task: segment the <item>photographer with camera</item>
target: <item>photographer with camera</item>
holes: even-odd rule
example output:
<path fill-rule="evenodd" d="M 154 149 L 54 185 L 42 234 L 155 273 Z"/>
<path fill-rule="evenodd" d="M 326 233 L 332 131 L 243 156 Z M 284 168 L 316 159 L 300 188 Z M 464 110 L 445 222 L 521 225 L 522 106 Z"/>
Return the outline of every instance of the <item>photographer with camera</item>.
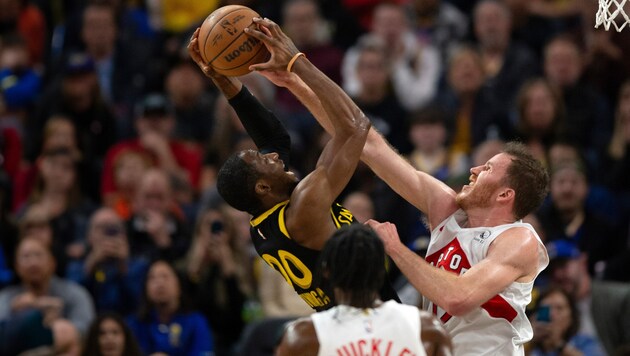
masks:
<path fill-rule="evenodd" d="M 215 354 L 218 356 L 231 354 L 231 350 L 241 334 L 245 322 L 242 316 L 245 302 L 252 293 L 253 289 L 249 278 L 250 272 L 246 267 L 251 265 L 247 246 L 239 241 L 236 224 L 229 212 L 231 208 L 226 205 L 202 209 L 197 219 L 192 242 L 185 261 L 185 270 L 189 289 L 187 294 L 195 297 L 195 307 L 207 318 L 214 333 L 215 347 Z"/>
<path fill-rule="evenodd" d="M 84 260 L 76 260 L 69 263 L 66 274 L 68 278 L 82 284 L 92 295 L 97 311 L 116 311 L 123 314 L 135 311 L 142 292 L 142 285 L 148 266 L 149 261 L 143 258 L 137 258 L 130 255 L 130 248 L 125 224 L 112 208 L 100 208 L 91 217 L 87 235 L 88 251 Z"/>

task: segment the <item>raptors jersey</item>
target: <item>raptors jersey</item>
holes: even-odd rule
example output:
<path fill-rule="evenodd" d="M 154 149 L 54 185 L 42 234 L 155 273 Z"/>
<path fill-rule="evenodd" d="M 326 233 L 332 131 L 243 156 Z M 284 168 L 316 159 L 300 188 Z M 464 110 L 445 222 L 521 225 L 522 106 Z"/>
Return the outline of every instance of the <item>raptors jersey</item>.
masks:
<path fill-rule="evenodd" d="M 426 355 L 424 348 L 420 340 L 420 332 L 421 328 L 419 311 L 415 306 L 403 305 L 389 300 L 376 308 L 362 309 L 352 307 L 345 305 L 340 305 L 328 310 L 311 315 L 319 343 L 318 355 L 322 356 L 353 355 L 410 355 L 422 356 Z"/>
<path fill-rule="evenodd" d="M 423 297 L 423 308 L 434 313 L 442 322 L 453 338 L 454 355 L 524 355 L 523 344 L 531 339 L 533 335 L 532 327 L 524 311 L 530 300 L 534 281 L 526 283 L 513 282 L 506 289 L 466 315 L 457 317 L 450 315 L 427 299 Z M 524 227 L 533 232 L 539 242 L 538 274 L 548 265 L 549 260 L 545 247 L 531 225 L 519 222 L 492 227 L 463 228 L 468 220 L 463 210 L 459 210 L 433 229 L 425 260 L 432 265 L 460 275 L 484 259 L 487 255 L 490 244 L 503 232 L 514 227 Z"/>

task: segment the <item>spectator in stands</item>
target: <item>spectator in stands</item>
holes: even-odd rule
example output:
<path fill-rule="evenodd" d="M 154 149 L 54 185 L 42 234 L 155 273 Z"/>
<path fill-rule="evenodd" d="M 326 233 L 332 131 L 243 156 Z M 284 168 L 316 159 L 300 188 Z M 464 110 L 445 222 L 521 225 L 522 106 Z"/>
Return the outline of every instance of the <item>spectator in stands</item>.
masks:
<path fill-rule="evenodd" d="M 437 107 L 431 106 L 412 114 L 409 133 L 410 140 L 414 148 L 408 156 L 409 161 L 415 168 L 431 175 L 442 181 L 447 182 L 452 178 L 468 172 L 469 168 L 468 157 L 460 152 L 452 152 L 448 144 L 449 140 L 447 128 L 447 122 L 451 121 L 445 111 Z"/>
<path fill-rule="evenodd" d="M 454 47 L 460 43 L 466 38 L 469 28 L 469 19 L 449 1 L 437 0 L 414 0 L 410 2 L 411 6 L 411 15 L 413 18 L 412 26 L 421 43 L 433 45 L 438 50 L 442 63 L 446 63 Z"/>
<path fill-rule="evenodd" d="M 121 151 L 117 156 L 113 163 L 115 191 L 107 195 L 107 199 L 105 199 L 105 205 L 113 208 L 120 217 L 124 220 L 128 220 L 132 214 L 132 204 L 143 176 L 154 164 L 150 156 L 146 153 L 131 149 Z"/>
<path fill-rule="evenodd" d="M 455 52 L 449 62 L 447 78 L 448 85 L 437 98 L 437 103 L 446 109 L 449 115 L 454 119 L 453 123 L 448 123 L 451 134 L 452 149 L 454 153 L 470 155 L 474 148 L 482 142 L 489 139 L 508 139 L 512 134 L 511 125 L 505 112 L 495 105 L 491 96 L 483 86 L 485 79 L 485 73 L 482 61 L 478 52 L 470 47 L 462 47 Z"/>
<path fill-rule="evenodd" d="M 26 39 L 17 34 L 8 34 L 0 36 L 0 97 L 6 111 L 3 115 L 9 115 L 18 120 L 17 127 L 21 134 L 22 128 L 22 123 L 26 120 L 28 113 L 33 107 L 42 87 L 42 80 L 41 75 L 32 64 L 29 55 Z"/>
<path fill-rule="evenodd" d="M 188 61 L 184 61 L 173 66 L 168 73 L 165 80 L 165 90 L 170 100 L 173 104 L 176 120 L 176 125 L 173 136 L 180 140 L 197 143 L 201 145 L 205 144 L 211 136 L 214 126 L 213 114 L 214 106 L 214 101 L 211 95 L 205 89 L 205 76 L 197 69 L 196 65 Z"/>
<path fill-rule="evenodd" d="M 610 139 L 613 121 L 609 103 L 604 97 L 587 84 L 580 81 L 585 65 L 582 51 L 576 42 L 565 36 L 560 36 L 553 39 L 544 47 L 544 68 L 545 76 L 549 82 L 559 90 L 564 101 L 567 121 L 566 125 L 567 137 L 576 142 L 580 142 L 587 154 L 588 164 L 593 164 L 598 161 L 601 154 L 605 152 L 606 146 Z"/>
<path fill-rule="evenodd" d="M 47 36 L 46 31 L 46 20 L 39 8 L 28 1 L 18 0 L 5 0 L 0 3 L 0 36 L 4 37 L 5 35 L 10 34 L 19 33 L 26 41 L 29 57 L 29 63 L 33 65 L 41 64 L 45 53 Z"/>
<path fill-rule="evenodd" d="M 35 309 L 31 309 L 20 313 L 16 315 L 0 321 L 0 355 L 19 355 L 23 356 L 32 355 L 56 355 L 79 356 L 81 351 L 81 338 L 76 328 L 72 323 L 65 319 L 56 319 L 51 322 L 46 323 L 42 312 Z"/>
<path fill-rule="evenodd" d="M 142 284 L 149 262 L 142 258 L 136 258 L 130 255 L 130 250 L 125 223 L 111 208 L 99 208 L 91 217 L 87 235 L 87 251 L 84 259 L 72 261 L 67 267 L 66 278 L 81 284 L 89 291 L 92 296 L 97 312 L 114 311 L 124 314 L 129 314 L 136 311 L 142 291 Z"/>
<path fill-rule="evenodd" d="M 517 100 L 517 106 L 518 118 L 516 124 L 516 134 L 521 141 L 527 145 L 531 153 L 533 154 L 543 162 L 546 162 L 546 153 L 551 145 L 562 135 L 563 125 L 565 124 L 564 109 L 564 104 L 560 96 L 559 92 L 544 79 L 540 78 L 528 80 L 521 88 Z"/>
<path fill-rule="evenodd" d="M 102 173 L 102 191 L 103 199 L 107 202 L 112 200 L 111 195 L 116 189 L 114 179 L 114 163 L 120 153 L 131 150 L 150 155 L 156 166 L 167 172 L 170 178 L 178 180 L 180 184 L 187 185 L 196 190 L 198 184 L 201 165 L 201 148 L 195 145 L 179 142 L 172 137 L 176 124 L 174 109 L 168 99 L 161 94 L 153 93 L 146 96 L 137 108 L 135 126 L 139 137 L 119 142 L 108 150 Z"/>
<path fill-rule="evenodd" d="M 38 240 L 31 238 L 21 239 L 17 249 L 15 270 L 21 281 L 19 285 L 7 287 L 0 292 L 0 320 L 5 319 L 22 311 L 30 309 L 36 309 L 42 311 L 46 323 L 61 318 L 69 320 L 83 335 L 94 317 L 94 307 L 88 292 L 82 287 L 70 281 L 54 276 L 55 260 L 48 248 Z"/>
<path fill-rule="evenodd" d="M 532 325 L 534 332 L 533 338 L 526 347 L 528 356 L 575 355 L 601 356 L 605 354 L 598 340 L 591 335 L 586 335 L 579 332 L 581 322 L 579 312 L 573 296 L 559 287 L 553 287 L 544 291 L 540 296 L 537 302 L 532 315 Z"/>
<path fill-rule="evenodd" d="M 86 336 L 82 354 L 84 356 L 142 356 L 140 348 L 131 331 L 122 318 L 117 313 L 105 313 L 99 315 L 90 326 Z"/>
<path fill-rule="evenodd" d="M 579 333 L 599 339 L 608 354 L 613 355 L 630 345 L 630 284 L 594 280 L 588 272 L 587 263 L 587 256 L 570 244 L 562 241 L 557 241 L 547 245 L 550 258 L 550 264 L 548 270 L 551 283 L 559 286 L 571 295 L 576 301 L 580 319 L 581 319 Z"/>
<path fill-rule="evenodd" d="M 589 186 L 584 166 L 580 162 L 571 161 L 562 162 L 551 168 L 550 194 L 551 202 L 539 210 L 538 215 L 548 241 L 562 240 L 570 242 L 578 246 L 581 251 L 587 254 L 588 270 L 591 276 L 601 275 L 603 271 L 599 271 L 597 266 L 615 256 L 623 250 L 624 245 L 617 228 L 607 215 L 599 214 L 600 209 L 590 209 L 586 202 Z"/>
<path fill-rule="evenodd" d="M 142 177 L 133 204 L 133 214 L 127 222 L 127 229 L 131 250 L 131 255 L 135 257 L 143 257 L 149 260 L 160 258 L 170 261 L 174 261 L 184 256 L 189 247 L 190 241 L 189 231 L 186 226 L 183 214 L 174 200 L 170 181 L 168 176 L 164 171 L 157 169 L 150 169 Z"/>
<path fill-rule="evenodd" d="M 374 203 L 372 199 L 369 195 L 364 192 L 360 191 L 356 191 L 349 193 L 340 204 L 353 213 L 353 215 L 358 222 L 363 223 L 370 219 L 374 219 L 375 215 L 375 208 Z"/>
<path fill-rule="evenodd" d="M 27 158 L 33 163 L 41 153 L 43 128 L 50 117 L 57 115 L 67 116 L 75 126 L 78 143 L 86 167 L 84 168 L 91 184 L 82 187 L 85 194 L 92 200 L 96 202 L 100 201 L 99 185 L 94 183 L 99 182 L 103 159 L 105 154 L 116 138 L 116 124 L 112 111 L 103 101 L 100 91 L 93 61 L 86 55 L 82 53 L 72 53 L 66 58 L 60 77 L 49 84 L 40 101 L 34 113 L 28 120 L 26 133 L 27 151 Z"/>
<path fill-rule="evenodd" d="M 359 108 L 369 117 L 374 127 L 387 138 L 390 143 L 401 152 L 406 152 L 410 151 L 410 145 L 406 136 L 407 128 L 406 118 L 407 114 L 396 94 L 391 88 L 394 79 L 392 73 L 393 68 L 383 39 L 369 35 L 361 38 L 358 44 L 351 50 L 353 58 L 347 58 L 351 63 L 354 78 L 358 85 L 357 91 L 351 96 Z"/>
<path fill-rule="evenodd" d="M 607 155 L 610 163 L 605 166 L 613 168 L 606 171 L 606 175 L 608 176 L 607 183 L 613 189 L 619 192 L 623 192 L 626 198 L 630 198 L 630 181 L 628 178 L 628 172 L 630 172 L 630 78 L 624 82 L 619 92 L 618 102 L 615 114 L 615 125 L 612 138 L 608 146 Z M 630 208 L 630 202 L 627 207 Z"/>
<path fill-rule="evenodd" d="M 286 34 L 291 38 L 298 49 L 302 52 L 323 72 L 336 83 L 341 83 L 341 76 L 340 69 L 343 56 L 343 52 L 331 43 L 325 22 L 321 14 L 319 2 L 312 0 L 290 0 L 285 2 L 282 8 L 282 27 Z M 281 113 L 286 113 L 284 118 L 287 122 L 289 130 L 297 132 L 304 138 L 308 138 L 315 123 L 308 111 L 286 88 L 278 88 L 277 95 L 277 106 Z"/>
<path fill-rule="evenodd" d="M 518 89 L 526 80 L 539 72 L 538 63 L 533 53 L 526 47 L 511 40 L 512 21 L 510 9 L 502 0 L 481 0 L 474 9 L 474 30 L 485 75 L 484 85 L 495 106 L 502 107 L 506 112 L 513 106 Z"/>
<path fill-rule="evenodd" d="M 205 319 L 200 313 L 187 310 L 191 305 L 183 301 L 188 297 L 183 291 L 181 281 L 173 267 L 163 260 L 159 260 L 151 264 L 144 287 L 144 301 L 139 313 L 127 319 L 128 324 L 139 344 L 143 354 L 163 353 L 172 356 L 182 356 L 212 354 L 214 347 L 212 332 Z"/>
<path fill-rule="evenodd" d="M 249 273 L 245 269 L 248 265 L 248 251 L 243 250 L 238 244 L 236 226 L 227 211 L 227 206 L 223 205 L 216 208 L 211 207 L 201 211 L 197 220 L 192 243 L 186 258 L 187 285 L 191 287 L 187 294 L 193 296 L 196 307 L 206 318 L 214 331 L 215 349 L 215 355 L 230 355 L 244 327 L 244 321 L 242 315 L 245 302 L 253 293 L 246 277 Z"/>
<path fill-rule="evenodd" d="M 436 94 L 439 79 L 442 71 L 439 54 L 433 46 L 427 43 L 421 43 L 413 33 L 404 6 L 391 3 L 382 3 L 375 8 L 371 31 L 359 39 L 356 45 L 345 53 L 342 70 L 344 82 L 343 87 L 352 96 L 358 96 L 364 83 L 359 82 L 359 72 L 357 67 L 359 55 L 366 46 L 374 41 L 380 41 L 385 58 L 385 63 L 389 73 L 390 81 L 394 94 L 405 109 L 412 111 L 423 107 L 433 99 Z"/>
<path fill-rule="evenodd" d="M 77 172 L 78 163 L 76 153 L 66 148 L 61 147 L 51 149 L 43 153 L 39 163 L 39 175 L 35 188 L 31 194 L 27 208 L 34 206 L 39 206 L 45 211 L 53 229 L 52 250 L 56 259 L 59 275 L 63 276 L 67 262 L 73 258 L 80 258 L 83 254 L 84 250 L 83 246 L 88 218 L 94 210 L 93 204 L 88 200 L 82 197 L 79 187 Z"/>

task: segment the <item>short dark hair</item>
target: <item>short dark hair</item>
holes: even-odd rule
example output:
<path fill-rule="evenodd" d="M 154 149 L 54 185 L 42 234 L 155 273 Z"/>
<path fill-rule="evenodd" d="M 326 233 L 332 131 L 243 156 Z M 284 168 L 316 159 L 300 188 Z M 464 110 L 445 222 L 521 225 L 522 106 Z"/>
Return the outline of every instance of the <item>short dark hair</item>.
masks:
<path fill-rule="evenodd" d="M 503 152 L 511 156 L 511 163 L 507 169 L 506 184 L 515 190 L 514 209 L 514 215 L 517 220 L 521 219 L 538 208 L 542 203 L 549 191 L 549 175 L 542 163 L 531 154 L 525 145 L 519 142 L 510 142 L 506 144 Z"/>
<path fill-rule="evenodd" d="M 217 181 L 217 188 L 220 195 L 228 204 L 237 209 L 255 215 L 261 210 L 261 203 L 255 191 L 255 185 L 260 175 L 257 171 L 240 157 L 242 151 L 233 154 L 229 157 L 218 172 Z"/>
<path fill-rule="evenodd" d="M 320 255 L 319 265 L 321 274 L 328 282 L 332 288 L 338 288 L 352 294 L 352 298 L 369 297 L 380 290 L 385 280 L 386 273 L 385 266 L 385 253 L 383 244 L 376 234 L 370 227 L 360 224 L 351 224 L 343 227 L 335 232 L 325 245 Z"/>

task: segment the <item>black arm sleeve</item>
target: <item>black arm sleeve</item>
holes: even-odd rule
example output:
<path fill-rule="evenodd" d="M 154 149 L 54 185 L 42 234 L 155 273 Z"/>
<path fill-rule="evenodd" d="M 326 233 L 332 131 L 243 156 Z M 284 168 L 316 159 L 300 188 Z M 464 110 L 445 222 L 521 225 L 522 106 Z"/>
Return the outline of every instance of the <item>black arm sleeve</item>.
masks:
<path fill-rule="evenodd" d="M 269 110 L 262 105 L 249 91 L 244 85 L 241 91 L 227 102 L 234 108 L 241 122 L 261 153 L 276 152 L 285 163 L 285 170 L 287 166 L 290 156 L 290 149 L 291 143 L 289 133 L 276 116 Z"/>

